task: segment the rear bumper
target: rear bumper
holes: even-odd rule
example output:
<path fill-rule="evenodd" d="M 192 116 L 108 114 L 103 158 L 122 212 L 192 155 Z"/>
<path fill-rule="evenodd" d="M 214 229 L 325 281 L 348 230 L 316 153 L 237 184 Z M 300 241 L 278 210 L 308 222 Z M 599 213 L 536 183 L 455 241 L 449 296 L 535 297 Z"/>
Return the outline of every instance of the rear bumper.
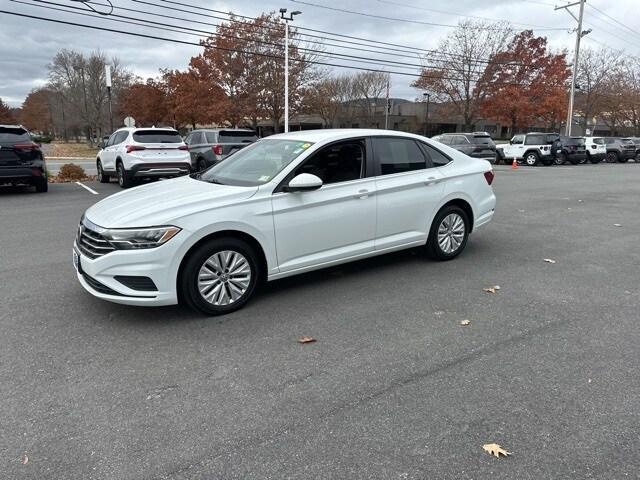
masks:
<path fill-rule="evenodd" d="M 43 169 L 39 166 L 22 166 L 0 166 L 0 183 L 15 182 L 34 183 L 45 177 Z"/>
<path fill-rule="evenodd" d="M 172 177 L 185 175 L 191 172 L 191 166 L 190 162 L 173 162 L 169 163 L 140 163 L 133 165 L 130 171 L 133 176 L 138 178 L 145 177 Z"/>

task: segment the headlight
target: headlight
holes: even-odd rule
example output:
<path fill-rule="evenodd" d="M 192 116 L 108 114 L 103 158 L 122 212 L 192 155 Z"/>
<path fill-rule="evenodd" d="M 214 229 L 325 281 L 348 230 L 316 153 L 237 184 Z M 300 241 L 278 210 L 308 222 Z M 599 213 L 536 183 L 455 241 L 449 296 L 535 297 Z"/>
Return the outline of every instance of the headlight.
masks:
<path fill-rule="evenodd" d="M 163 227 L 156 227 L 133 229 L 106 229 L 100 233 L 115 247 L 119 249 L 144 249 L 157 247 L 165 243 L 175 236 L 181 229 L 174 226 L 165 226 Z"/>

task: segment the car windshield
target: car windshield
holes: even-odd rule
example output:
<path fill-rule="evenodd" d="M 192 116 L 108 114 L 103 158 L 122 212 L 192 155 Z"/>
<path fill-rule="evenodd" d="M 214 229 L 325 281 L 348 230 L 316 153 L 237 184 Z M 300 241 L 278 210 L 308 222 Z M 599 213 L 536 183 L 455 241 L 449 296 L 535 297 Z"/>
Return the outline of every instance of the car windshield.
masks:
<path fill-rule="evenodd" d="M 24 128 L 18 127 L 0 127 L 0 142 L 7 143 L 23 141 L 30 141 L 30 137 L 28 132 Z"/>
<path fill-rule="evenodd" d="M 312 143 L 303 141 L 293 140 L 268 139 L 256 142 L 237 152 L 225 160 L 213 166 L 201 174 L 194 174 L 194 178 L 207 182 L 238 186 L 256 186 L 264 184 L 270 181 L 296 158 L 310 147 Z"/>
<path fill-rule="evenodd" d="M 182 143 L 182 139 L 178 133 L 179 132 L 168 130 L 156 130 L 153 129 L 149 130 L 139 130 L 133 133 L 133 138 L 136 142 L 143 143 Z"/>

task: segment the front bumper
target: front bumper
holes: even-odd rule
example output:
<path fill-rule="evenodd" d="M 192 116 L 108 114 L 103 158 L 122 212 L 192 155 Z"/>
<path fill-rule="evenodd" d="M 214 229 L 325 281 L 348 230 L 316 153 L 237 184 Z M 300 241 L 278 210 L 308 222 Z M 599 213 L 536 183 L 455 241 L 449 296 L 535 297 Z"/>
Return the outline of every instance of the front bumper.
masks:
<path fill-rule="evenodd" d="M 74 241 L 74 253 L 78 255 L 80 268 L 75 270 L 79 282 L 87 291 L 96 297 L 116 303 L 128 305 L 153 306 L 173 305 L 178 303 L 176 284 L 177 271 L 173 268 L 173 260 L 180 243 L 170 241 L 157 248 L 141 250 L 117 250 L 97 258 L 92 259 L 82 254 Z M 131 289 L 113 277 L 117 276 L 138 276 L 149 277 L 157 287 L 157 291 L 144 291 Z"/>

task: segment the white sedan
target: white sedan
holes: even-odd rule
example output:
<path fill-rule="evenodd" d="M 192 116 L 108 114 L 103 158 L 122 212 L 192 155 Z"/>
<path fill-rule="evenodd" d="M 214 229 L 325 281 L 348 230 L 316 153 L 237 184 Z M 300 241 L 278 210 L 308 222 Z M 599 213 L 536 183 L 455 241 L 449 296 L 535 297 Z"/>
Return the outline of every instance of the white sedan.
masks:
<path fill-rule="evenodd" d="M 430 257 L 439 260 L 451 260 L 463 251 L 470 233 L 493 218 L 496 199 L 492 189 L 493 174 L 490 162 L 472 159 L 455 150 L 420 136 L 388 130 L 340 130 L 299 131 L 265 138 L 203 172 L 134 188 L 111 196 L 89 208 L 81 219 L 73 253 L 78 279 L 87 291 L 99 298 L 129 305 L 168 305 L 183 302 L 205 314 L 223 314 L 238 309 L 249 300 L 259 283 L 398 250 L 421 246 Z"/>

